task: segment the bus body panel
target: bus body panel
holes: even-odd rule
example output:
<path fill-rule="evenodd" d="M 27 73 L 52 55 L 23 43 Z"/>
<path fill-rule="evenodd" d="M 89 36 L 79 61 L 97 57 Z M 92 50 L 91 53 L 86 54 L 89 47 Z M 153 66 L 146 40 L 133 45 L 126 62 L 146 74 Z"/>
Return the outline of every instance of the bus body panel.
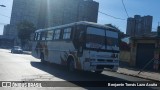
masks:
<path fill-rule="evenodd" d="M 80 59 L 80 57 L 77 57 L 75 49 L 73 45 L 72 41 L 57 41 L 53 42 L 50 41 L 46 42 L 42 42 L 39 44 L 34 42 L 34 44 L 41 45 L 45 45 L 46 47 L 47 48 L 38 48 L 33 51 L 32 50 L 32 55 L 35 57 L 40 59 L 40 49 L 42 49 L 42 51 L 44 55 L 44 60 L 50 63 L 60 64 L 63 65 L 67 65 L 67 60 L 69 55 L 72 55 L 75 61 L 75 68 L 81 70 L 82 70 L 82 66 L 81 62 L 82 63 Z M 36 46 L 32 47 L 35 48 L 36 48 Z"/>
<path fill-rule="evenodd" d="M 103 52 L 88 50 L 84 50 L 83 55 L 83 57 L 79 57 L 76 55 L 76 51 L 73 45 L 73 43 L 68 43 L 72 41 L 65 42 L 67 41 L 59 41 L 53 42 L 47 41 L 49 42 L 41 42 L 40 44 L 45 46 L 46 44 L 46 48 L 41 48 L 44 54 L 44 57 L 45 61 L 52 63 L 64 65 L 67 65 L 67 59 L 69 55 L 72 55 L 75 61 L 75 68 L 79 70 L 89 71 L 96 70 L 98 69 L 96 68 L 99 64 L 100 67 L 100 65 L 104 66 L 104 67 L 108 65 L 112 65 L 114 67 L 112 68 L 117 67 L 118 67 L 119 63 L 119 60 L 117 56 L 117 58 L 113 58 L 110 56 L 114 53 L 108 52 Z M 34 57 L 35 56 L 37 57 L 35 58 L 40 58 L 40 54 L 39 52 L 38 54 L 36 50 L 32 53 Z M 40 50 L 39 51 L 40 47 L 38 50 L 38 53 Z M 118 56 L 118 53 L 117 54 Z"/>
<path fill-rule="evenodd" d="M 73 35 L 71 39 L 65 39 L 67 40 L 61 38 L 60 40 L 37 40 L 33 41 L 32 50 L 32 55 L 37 58 L 41 59 L 43 55 L 44 60 L 50 63 L 53 63 L 63 65 L 67 65 L 67 63 L 68 57 L 72 57 L 74 61 L 74 63 L 75 69 L 87 71 L 93 71 L 102 70 L 105 68 L 109 68 L 116 71 L 118 69 L 119 63 L 119 52 L 112 52 L 115 51 L 119 51 L 119 47 L 115 44 L 116 42 L 111 40 L 118 40 L 118 34 L 115 33 L 115 29 L 113 32 L 109 30 L 108 32 L 106 27 L 105 29 L 104 26 L 102 26 L 95 24 L 91 23 L 85 24 L 86 22 L 80 25 L 86 27 L 88 26 L 86 25 L 90 25 L 89 28 L 83 28 L 82 32 L 78 31 L 76 31 L 75 25 L 77 25 L 77 23 L 74 24 L 62 25 L 62 29 L 61 26 L 45 29 L 36 30 L 36 38 L 34 39 L 41 38 L 41 34 L 40 36 L 37 36 L 39 33 L 44 32 L 50 31 L 52 30 L 56 30 L 57 27 L 59 29 L 57 30 L 63 29 L 69 27 L 70 29 L 73 25 L 74 29 L 72 28 L 76 36 Z M 86 36 L 87 34 L 88 36 L 82 39 L 82 38 L 78 40 L 79 34 L 78 35 L 77 33 L 81 33 L 84 34 L 83 30 L 84 31 Z M 83 51 L 82 55 L 79 56 L 78 52 L 78 47 L 83 47 Z M 105 41 L 103 43 L 99 43 L 98 40 L 102 40 L 100 38 L 105 39 L 101 41 Z M 98 33 L 97 30 L 99 31 L 102 30 L 107 30 L 102 32 L 105 32 L 103 33 Z M 90 40 L 91 37 L 95 39 L 97 39 L 97 41 L 94 40 Z M 106 44 L 106 38 L 108 39 L 107 43 L 110 43 L 110 45 Z M 62 34 L 62 30 L 60 35 L 65 35 L 63 34 Z M 80 28 L 76 30 L 81 30 Z M 84 42 L 79 42 L 82 40 Z M 114 46 L 110 46 L 113 44 L 114 44 Z M 100 28 L 101 29 L 96 29 L 96 28 Z M 82 35 L 80 34 L 81 36 L 85 36 L 83 35 Z M 93 25 L 94 27 L 94 28 L 92 27 Z M 88 38 L 87 40 L 85 39 Z M 103 44 L 105 45 L 100 45 Z M 108 38 L 107 36 L 108 34 Z"/>

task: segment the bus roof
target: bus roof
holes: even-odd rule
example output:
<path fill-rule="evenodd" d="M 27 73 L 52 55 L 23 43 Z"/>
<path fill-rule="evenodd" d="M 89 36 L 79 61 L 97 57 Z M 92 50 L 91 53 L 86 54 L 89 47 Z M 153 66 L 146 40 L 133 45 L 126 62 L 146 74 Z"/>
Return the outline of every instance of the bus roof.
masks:
<path fill-rule="evenodd" d="M 83 21 L 78 21 L 80 22 L 76 22 L 68 24 L 61 25 L 48 28 L 43 29 L 39 29 L 35 31 L 38 32 L 54 29 L 63 28 L 75 25 L 88 25 L 93 26 L 99 28 L 104 28 L 105 29 L 110 28 L 115 31 L 119 31 L 118 30 L 112 27 L 107 26 L 99 24 L 93 22 Z"/>

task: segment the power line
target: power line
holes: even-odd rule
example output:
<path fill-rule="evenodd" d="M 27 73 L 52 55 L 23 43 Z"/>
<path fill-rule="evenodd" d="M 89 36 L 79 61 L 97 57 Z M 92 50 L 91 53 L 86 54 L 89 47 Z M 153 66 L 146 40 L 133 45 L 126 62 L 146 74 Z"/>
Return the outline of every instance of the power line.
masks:
<path fill-rule="evenodd" d="M 122 3 L 126 13 L 129 19 L 129 15 L 127 11 L 124 3 L 123 0 L 122 1 Z"/>
<path fill-rule="evenodd" d="M 110 17 L 114 18 L 114 19 L 125 20 L 125 19 L 120 18 L 107 14 L 100 11 L 98 12 L 100 13 Z"/>

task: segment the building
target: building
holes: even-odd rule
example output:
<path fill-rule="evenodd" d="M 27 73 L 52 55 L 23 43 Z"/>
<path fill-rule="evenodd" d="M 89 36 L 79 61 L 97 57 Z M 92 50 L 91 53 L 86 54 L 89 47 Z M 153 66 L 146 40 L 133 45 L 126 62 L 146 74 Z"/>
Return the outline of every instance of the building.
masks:
<path fill-rule="evenodd" d="M 148 70 L 153 70 L 153 64 L 154 66 L 153 60 L 155 53 L 155 51 L 160 49 L 159 46 L 160 48 L 160 38 L 155 36 L 144 36 L 146 37 L 142 36 L 144 37 L 133 37 L 130 39 L 131 45 L 130 59 L 129 62 L 131 66 L 134 66 L 141 69 L 146 65 L 148 64 L 149 65 L 145 68 Z"/>
<path fill-rule="evenodd" d="M 38 10 L 37 12 L 38 4 L 38 0 L 13 0 L 13 3 L 11 17 L 10 24 L 10 28 L 7 33 L 8 36 L 9 34 L 9 38 L 16 38 L 17 36 L 17 24 L 25 20 L 30 22 L 34 24 L 35 26 L 37 25 L 37 21 L 38 17 L 37 19 L 38 13 L 37 14 Z"/>
<path fill-rule="evenodd" d="M 86 21 L 97 22 L 98 13 L 99 3 L 96 2 L 92 0 L 13 0 L 13 4 L 11 17 L 10 26 L 10 31 L 9 29 L 6 35 L 8 35 L 12 38 L 16 38 L 17 36 L 17 24 L 22 21 L 26 20 L 33 23 L 37 29 L 51 27 L 64 24 L 80 21 Z"/>
<path fill-rule="evenodd" d="M 150 33 L 152 29 L 152 23 L 153 17 L 148 15 L 149 16 L 145 16 L 141 17 L 140 15 L 135 15 L 134 18 L 128 18 L 127 21 L 127 25 L 126 34 L 133 37 L 134 36 L 141 36 L 141 35 Z"/>
<path fill-rule="evenodd" d="M 127 51 L 127 53 L 125 52 L 121 53 L 125 56 L 125 59 L 127 55 L 127 60 L 122 60 L 127 63 L 127 65 L 133 66 L 140 69 L 144 68 L 144 65 L 145 67 L 146 65 L 145 70 L 153 70 L 154 63 L 153 63 L 155 59 L 156 54 L 157 55 L 160 55 L 160 33 L 159 35 L 160 31 L 160 27 L 159 25 L 156 32 L 152 32 L 148 34 L 145 34 L 141 36 L 137 37 L 131 37 L 129 41 L 131 50 L 130 49 L 129 56 Z M 160 71 L 160 66 L 159 69 Z"/>
<path fill-rule="evenodd" d="M 9 32 L 10 28 L 10 24 L 6 24 L 8 25 L 4 25 L 3 32 L 3 36 L 7 37 L 10 36 Z"/>
<path fill-rule="evenodd" d="M 38 22 L 39 22 L 38 27 L 41 28 L 52 27 L 54 26 L 66 24 L 80 21 L 84 21 L 97 22 L 98 15 L 98 11 L 99 5 L 98 3 L 92 0 L 42 0 L 41 2 L 41 6 L 40 18 Z"/>

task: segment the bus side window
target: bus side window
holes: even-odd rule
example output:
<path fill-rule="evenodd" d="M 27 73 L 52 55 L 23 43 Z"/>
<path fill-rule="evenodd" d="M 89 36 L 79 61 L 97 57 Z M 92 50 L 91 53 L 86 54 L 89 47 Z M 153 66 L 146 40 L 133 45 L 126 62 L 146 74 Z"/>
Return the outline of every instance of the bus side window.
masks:
<path fill-rule="evenodd" d="M 70 39 L 71 37 L 71 28 L 67 28 L 65 29 L 64 30 L 63 35 L 63 39 Z"/>
<path fill-rule="evenodd" d="M 41 32 L 41 39 L 42 41 L 46 40 L 46 32 Z"/>
<path fill-rule="evenodd" d="M 41 35 L 40 31 L 38 34 L 37 32 L 37 40 L 40 40 Z"/>
<path fill-rule="evenodd" d="M 46 40 L 52 40 L 53 36 L 53 30 L 51 31 L 47 31 L 47 35 Z"/>
<path fill-rule="evenodd" d="M 84 31 L 85 27 L 82 25 L 80 25 L 76 27 L 75 36 L 76 39 L 80 39 L 80 37 L 82 37 L 85 32 Z"/>
<path fill-rule="evenodd" d="M 56 40 L 60 39 L 60 31 L 62 30 L 58 29 L 56 30 L 55 31 L 54 36 L 54 40 Z"/>

